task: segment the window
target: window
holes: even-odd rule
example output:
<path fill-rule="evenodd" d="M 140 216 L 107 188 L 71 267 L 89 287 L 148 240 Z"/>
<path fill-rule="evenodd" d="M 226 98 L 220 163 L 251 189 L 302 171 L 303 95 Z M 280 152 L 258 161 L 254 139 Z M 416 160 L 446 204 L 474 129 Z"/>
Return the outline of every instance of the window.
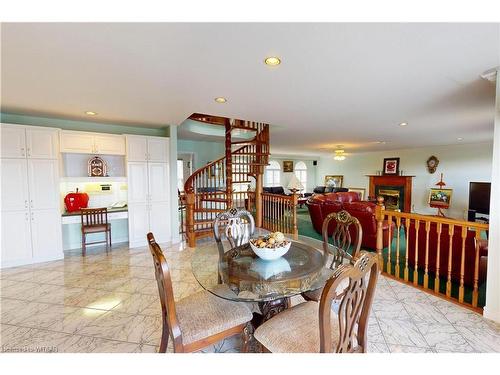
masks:
<path fill-rule="evenodd" d="M 281 169 L 279 163 L 275 161 L 270 161 L 270 163 L 265 169 L 264 180 L 266 188 L 267 187 L 281 186 L 280 179 L 280 175 Z"/>
<path fill-rule="evenodd" d="M 184 191 L 184 171 L 183 160 L 177 160 L 177 186 L 179 191 L 182 192 Z"/>
<path fill-rule="evenodd" d="M 301 161 L 300 161 L 296 163 L 295 170 L 294 172 L 297 178 L 301 183 L 304 187 L 304 193 L 307 189 L 307 167 L 305 163 Z"/>

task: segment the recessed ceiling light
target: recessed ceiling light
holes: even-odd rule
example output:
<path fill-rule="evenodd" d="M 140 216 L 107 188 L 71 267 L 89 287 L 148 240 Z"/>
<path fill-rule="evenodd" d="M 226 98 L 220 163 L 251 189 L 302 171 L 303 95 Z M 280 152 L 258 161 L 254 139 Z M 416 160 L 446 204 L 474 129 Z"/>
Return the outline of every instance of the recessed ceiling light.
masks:
<path fill-rule="evenodd" d="M 271 66 L 276 66 L 280 64 L 281 62 L 280 58 L 273 56 L 269 56 L 271 57 L 267 57 L 264 61 L 266 65 Z"/>
<path fill-rule="evenodd" d="M 375 143 L 380 144 L 386 144 L 386 141 L 378 141 Z"/>
<path fill-rule="evenodd" d="M 85 114 L 90 116 L 94 116 L 97 115 L 97 112 L 89 111 L 85 111 Z"/>
<path fill-rule="evenodd" d="M 403 127 L 408 125 L 408 123 L 404 122 L 402 122 L 398 125 Z"/>
<path fill-rule="evenodd" d="M 216 97 L 214 100 L 218 103 L 226 103 L 227 101 L 227 99 L 223 97 Z"/>
<path fill-rule="evenodd" d="M 457 139 L 458 141 L 462 141 L 464 139 L 462 137 L 458 137 Z"/>

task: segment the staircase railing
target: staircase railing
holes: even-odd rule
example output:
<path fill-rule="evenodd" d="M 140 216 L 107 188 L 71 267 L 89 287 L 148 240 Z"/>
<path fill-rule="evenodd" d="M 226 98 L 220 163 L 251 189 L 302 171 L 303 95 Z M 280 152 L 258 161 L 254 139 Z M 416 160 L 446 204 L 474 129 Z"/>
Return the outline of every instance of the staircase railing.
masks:
<path fill-rule="evenodd" d="M 456 220 L 439 216 L 431 216 L 385 210 L 383 200 L 379 198 L 379 203 L 376 209 L 377 227 L 377 250 L 380 260 L 382 272 L 396 279 L 413 285 L 428 292 L 476 309 L 481 310 L 480 292 L 481 284 L 485 282 L 487 251 L 486 253 L 488 224 Z M 384 227 L 389 227 L 384 232 Z M 388 244 L 385 248 L 384 242 Z"/>

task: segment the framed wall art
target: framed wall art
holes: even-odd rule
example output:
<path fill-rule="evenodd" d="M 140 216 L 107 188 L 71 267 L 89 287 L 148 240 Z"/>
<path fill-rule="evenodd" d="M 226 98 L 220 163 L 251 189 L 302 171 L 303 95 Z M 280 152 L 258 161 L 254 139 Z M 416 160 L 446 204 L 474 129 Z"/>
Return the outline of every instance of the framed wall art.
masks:
<path fill-rule="evenodd" d="M 325 178 L 325 186 L 330 187 L 339 188 L 343 186 L 343 175 L 326 175 Z"/>
<path fill-rule="evenodd" d="M 400 158 L 394 157 L 390 158 L 384 158 L 383 167 L 383 175 L 399 175 L 399 170 Z"/>
<path fill-rule="evenodd" d="M 283 172 L 293 172 L 293 161 L 289 160 L 285 160 L 284 162 L 283 160 Z"/>

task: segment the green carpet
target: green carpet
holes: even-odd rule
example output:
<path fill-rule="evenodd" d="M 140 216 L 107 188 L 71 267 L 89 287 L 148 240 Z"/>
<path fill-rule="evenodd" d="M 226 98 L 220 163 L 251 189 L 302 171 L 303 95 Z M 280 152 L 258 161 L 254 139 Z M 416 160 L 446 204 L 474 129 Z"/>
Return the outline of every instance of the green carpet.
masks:
<path fill-rule="evenodd" d="M 297 222 L 299 235 L 307 236 L 315 239 L 322 240 L 322 236 L 314 230 L 307 208 L 299 208 L 297 212 Z M 399 261 L 401 278 L 403 276 L 404 266 L 404 258 L 401 254 L 405 254 L 406 244 L 404 231 L 401 227 L 400 241 L 400 257 Z M 391 274 L 394 275 L 396 263 L 396 233 L 395 231 L 391 249 Z M 482 307 L 485 305 L 486 283 L 479 286 L 478 295 L 478 306 Z M 464 301 L 471 304 L 472 298 L 472 287 L 465 286 Z M 458 298 L 459 283 L 452 282 L 452 287 L 451 294 L 453 298 Z M 446 278 L 440 277 L 440 292 L 445 294 L 446 288 Z M 435 275 L 429 274 L 429 280 L 428 285 L 429 289 L 434 289 Z M 424 270 L 418 270 L 418 284 L 422 286 L 424 277 Z M 384 256 L 384 271 L 386 271 L 387 257 L 387 248 L 385 248 L 383 252 Z M 413 283 L 413 268 L 409 267 L 409 281 Z"/>

